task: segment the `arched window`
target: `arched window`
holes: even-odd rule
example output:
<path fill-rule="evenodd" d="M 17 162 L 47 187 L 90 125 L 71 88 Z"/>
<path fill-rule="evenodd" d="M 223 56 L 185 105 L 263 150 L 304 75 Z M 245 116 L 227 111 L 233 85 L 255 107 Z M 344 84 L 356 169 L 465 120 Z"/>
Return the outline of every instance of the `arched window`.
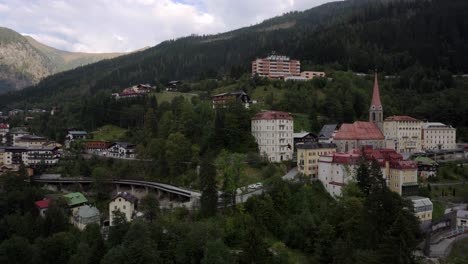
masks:
<path fill-rule="evenodd" d="M 376 116 L 375 112 L 372 112 L 372 121 L 376 121 Z"/>

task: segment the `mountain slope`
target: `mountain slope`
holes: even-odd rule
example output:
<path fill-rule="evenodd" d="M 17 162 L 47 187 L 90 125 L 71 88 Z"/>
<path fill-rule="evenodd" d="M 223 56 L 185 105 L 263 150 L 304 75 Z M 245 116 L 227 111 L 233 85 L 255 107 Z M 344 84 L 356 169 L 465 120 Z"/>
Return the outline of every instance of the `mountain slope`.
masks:
<path fill-rule="evenodd" d="M 433 70 L 447 70 L 453 73 L 468 72 L 468 2 L 463 0 L 446 1 L 442 0 L 422 1 L 396 0 L 355 0 L 327 4 L 302 12 L 292 12 L 263 22 L 257 25 L 217 35 L 203 36 L 192 36 L 164 42 L 144 51 L 100 62 L 46 78 L 36 86 L 3 98 L 9 102 L 14 101 L 18 104 L 60 104 L 67 100 L 75 100 L 81 96 L 94 94 L 98 91 L 136 83 L 151 83 L 176 79 L 216 78 L 228 73 L 235 67 L 241 67 L 245 73 L 250 71 L 250 61 L 256 57 L 265 56 L 274 51 L 302 60 L 304 68 L 310 68 L 318 64 L 333 69 L 366 72 L 376 68 L 389 74 L 396 74 L 411 67 L 417 66 Z"/>
<path fill-rule="evenodd" d="M 76 53 L 63 51 L 49 47 L 43 44 L 38 42 L 32 38 L 23 36 L 11 29 L 0 27 L 0 93 L 5 91 L 14 90 L 18 90 L 37 83 L 42 79 L 52 74 L 96 62 L 100 60 L 114 58 L 123 54 L 118 53 L 104 53 L 100 54 L 86 53 Z"/>

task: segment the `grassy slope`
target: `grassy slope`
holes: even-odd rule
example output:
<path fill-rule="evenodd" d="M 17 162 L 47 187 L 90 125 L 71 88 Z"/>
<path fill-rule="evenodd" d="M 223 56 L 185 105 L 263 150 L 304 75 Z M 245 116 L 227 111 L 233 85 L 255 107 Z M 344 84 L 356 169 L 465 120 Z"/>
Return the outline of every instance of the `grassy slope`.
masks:
<path fill-rule="evenodd" d="M 115 126 L 110 125 L 106 125 L 93 132 L 92 131 L 93 137 L 93 139 L 97 140 L 110 141 L 116 141 L 120 139 L 125 135 L 126 131 L 125 129 Z"/>
<path fill-rule="evenodd" d="M 167 102 L 169 102 L 170 103 L 174 98 L 179 96 L 183 96 L 185 99 L 189 100 L 193 97 L 198 95 L 190 93 L 172 92 L 162 92 L 160 93 L 156 93 L 155 95 L 157 99 L 158 103 Z"/>
<path fill-rule="evenodd" d="M 468 263 L 468 239 L 464 239 L 455 243 L 451 252 L 451 253 L 447 259 L 447 263 Z"/>

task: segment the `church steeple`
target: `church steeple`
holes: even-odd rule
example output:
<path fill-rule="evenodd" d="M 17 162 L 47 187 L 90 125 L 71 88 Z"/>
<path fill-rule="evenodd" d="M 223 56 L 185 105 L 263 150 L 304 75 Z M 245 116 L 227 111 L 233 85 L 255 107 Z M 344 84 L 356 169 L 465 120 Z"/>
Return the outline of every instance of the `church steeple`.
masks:
<path fill-rule="evenodd" d="M 381 103 L 380 96 L 377 71 L 376 70 L 375 75 L 373 93 L 371 105 L 369 111 L 369 121 L 374 123 L 379 127 L 382 132 L 383 130 L 383 107 Z"/>

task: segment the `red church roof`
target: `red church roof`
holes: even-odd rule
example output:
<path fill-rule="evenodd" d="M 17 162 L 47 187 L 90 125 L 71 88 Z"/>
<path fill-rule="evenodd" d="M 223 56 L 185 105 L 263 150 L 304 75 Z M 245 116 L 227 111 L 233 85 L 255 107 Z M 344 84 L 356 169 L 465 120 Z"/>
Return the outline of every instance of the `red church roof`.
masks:
<path fill-rule="evenodd" d="M 408 116 L 390 116 L 385 119 L 385 121 L 419 121 L 418 119 Z"/>
<path fill-rule="evenodd" d="M 380 130 L 375 124 L 371 122 L 366 122 L 358 121 L 351 124 L 343 124 L 340 128 L 333 139 L 337 140 L 383 140 L 384 136 Z"/>
<path fill-rule="evenodd" d="M 51 199 L 43 199 L 45 200 L 36 201 L 35 204 L 39 209 L 44 209 L 48 208 L 51 201 Z"/>
<path fill-rule="evenodd" d="M 373 92 L 373 95 L 371 104 L 371 108 L 373 106 L 375 106 L 375 109 L 380 109 L 378 108 L 383 106 L 382 105 L 380 99 L 380 94 L 378 80 L 378 76 L 376 71 L 375 76 Z"/>
<path fill-rule="evenodd" d="M 262 112 L 255 115 L 252 119 L 253 120 L 279 120 L 277 119 L 284 120 L 293 120 L 292 116 L 288 113 L 287 112 L 275 111 L 269 111 L 267 112 Z"/>

